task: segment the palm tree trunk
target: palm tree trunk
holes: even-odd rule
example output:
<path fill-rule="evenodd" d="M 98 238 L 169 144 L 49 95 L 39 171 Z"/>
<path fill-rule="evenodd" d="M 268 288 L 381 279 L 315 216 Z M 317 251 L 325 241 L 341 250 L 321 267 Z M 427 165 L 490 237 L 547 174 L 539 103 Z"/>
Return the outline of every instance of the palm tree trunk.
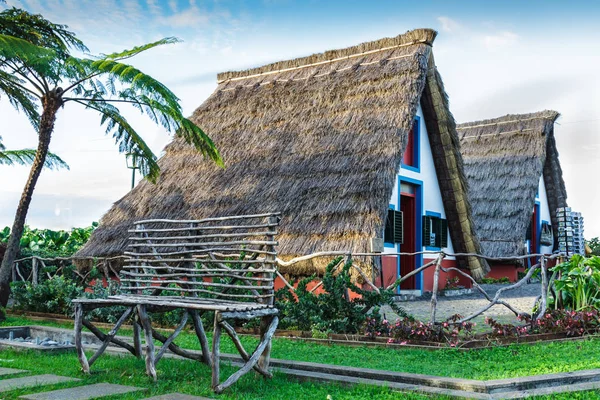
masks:
<path fill-rule="evenodd" d="M 32 199 L 32 195 L 45 162 L 48 152 L 57 112 L 62 103 L 60 96 L 61 90 L 55 89 L 46 95 L 43 100 L 43 111 L 40 122 L 39 131 L 39 141 L 35 158 L 30 171 L 29 177 L 25 186 L 18 206 L 8 242 L 7 247 L 0 269 L 0 305 L 6 308 L 10 294 L 10 282 L 12 274 L 12 265 L 19 252 L 20 246 L 20 240 L 22 236 L 28 210 Z"/>

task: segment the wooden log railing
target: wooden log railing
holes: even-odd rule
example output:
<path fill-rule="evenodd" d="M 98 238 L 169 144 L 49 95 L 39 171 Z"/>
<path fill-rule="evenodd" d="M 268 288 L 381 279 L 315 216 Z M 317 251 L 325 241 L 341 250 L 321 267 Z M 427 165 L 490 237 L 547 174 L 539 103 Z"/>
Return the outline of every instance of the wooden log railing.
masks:
<path fill-rule="evenodd" d="M 356 270 L 367 286 L 380 293 L 381 289 L 390 290 L 397 290 L 403 281 L 429 268 L 434 268 L 431 302 L 430 323 L 437 323 L 436 319 L 438 303 L 438 294 L 440 290 L 440 273 L 454 272 L 470 281 L 475 289 L 484 296 L 488 303 L 475 312 L 456 321 L 447 323 L 460 324 L 478 317 L 496 305 L 504 306 L 517 317 L 522 316 L 532 318 L 539 318 L 543 316 L 547 308 L 548 300 L 548 291 L 553 282 L 548 282 L 547 272 L 548 274 L 547 262 L 553 260 L 559 260 L 564 258 L 565 254 L 532 254 L 508 257 L 488 257 L 473 253 L 448 253 L 436 251 L 427 251 L 411 253 L 394 252 L 386 253 L 352 253 L 341 251 L 332 251 L 328 252 L 320 252 L 298 257 L 286 261 L 276 258 L 277 265 L 288 267 L 317 258 L 345 256 L 332 270 L 334 272 L 349 259 L 357 257 L 406 256 L 427 255 L 436 257 L 405 275 L 399 277 L 396 281 L 384 288 L 377 287 L 360 266 L 353 262 L 352 268 Z M 538 263 L 529 268 L 525 276 L 513 284 L 498 289 L 493 296 L 487 293 L 475 279 L 468 273 L 456 267 L 445 267 L 441 264 L 448 257 L 475 257 L 491 261 L 513 261 L 530 259 L 534 260 L 539 259 Z M 534 315 L 516 309 L 502 298 L 504 293 L 518 288 L 529 282 L 533 275 L 539 271 L 541 276 L 541 289 L 534 306 L 539 302 L 538 312 Z M 288 282 L 282 274 L 276 272 L 277 276 L 290 291 L 295 292 L 294 286 Z M 322 279 L 309 292 L 314 292 L 323 285 Z"/>
<path fill-rule="evenodd" d="M 41 278 L 49 279 L 55 276 L 60 276 L 65 274 L 65 268 L 73 264 L 73 258 L 69 257 L 60 257 L 48 258 L 36 256 L 31 256 L 18 259 L 13 262 L 12 269 L 12 282 L 23 281 L 31 282 L 34 287 L 39 284 Z M 84 258 L 94 264 L 105 279 L 119 275 L 118 272 L 113 269 L 110 261 L 125 260 L 129 258 L 125 256 L 118 256 L 102 259 Z M 72 271 L 81 284 L 86 283 L 92 271 L 91 269 L 85 272 L 79 271 L 76 267 Z M 56 270 L 51 272 L 46 269 L 50 266 L 55 266 Z M 30 268 L 27 264 L 31 264 Z M 78 260 L 83 260 L 79 257 Z"/>

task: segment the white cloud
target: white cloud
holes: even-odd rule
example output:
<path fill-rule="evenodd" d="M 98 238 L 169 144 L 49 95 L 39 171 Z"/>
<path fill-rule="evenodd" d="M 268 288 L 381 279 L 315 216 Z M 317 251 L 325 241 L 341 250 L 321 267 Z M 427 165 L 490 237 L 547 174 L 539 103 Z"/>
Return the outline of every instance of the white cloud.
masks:
<path fill-rule="evenodd" d="M 519 37 L 516 33 L 508 31 L 503 31 L 493 35 L 484 35 L 481 40 L 486 48 L 491 49 L 495 49 L 501 47 L 505 47 L 510 46 L 516 43 Z"/>
<path fill-rule="evenodd" d="M 436 19 L 440 22 L 443 31 L 448 32 L 450 33 L 455 32 L 461 29 L 461 25 L 456 21 L 446 16 L 441 16 Z"/>
<path fill-rule="evenodd" d="M 172 26 L 180 28 L 185 28 L 192 27 L 190 28 L 198 27 L 199 25 L 207 23 L 209 19 L 207 15 L 203 14 L 198 8 L 193 7 L 184 11 L 171 15 L 167 17 L 159 18 L 159 22 L 165 25 Z"/>

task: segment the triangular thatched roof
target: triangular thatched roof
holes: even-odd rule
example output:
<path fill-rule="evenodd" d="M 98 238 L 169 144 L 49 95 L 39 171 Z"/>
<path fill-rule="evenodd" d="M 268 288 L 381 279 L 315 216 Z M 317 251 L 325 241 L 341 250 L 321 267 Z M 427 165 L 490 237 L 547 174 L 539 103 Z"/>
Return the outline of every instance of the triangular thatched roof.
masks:
<path fill-rule="evenodd" d="M 116 203 L 104 217 L 88 243 L 77 255 L 82 257 L 115 255 L 121 253 L 126 245 L 127 229 L 135 219 L 154 217 L 186 219 L 278 211 L 282 213 L 278 250 L 282 258 L 329 250 L 368 252 L 370 237 L 380 237 L 407 136 L 421 101 L 425 116 L 454 246 L 457 251 L 476 252 L 480 248 L 474 236 L 454 121 L 448 109 L 448 102 L 430 50 L 437 32 L 420 28 L 402 35 L 239 72 L 219 73 L 217 90 L 193 113 L 192 119 L 208 133 L 221 152 L 227 168 L 221 169 L 204 159 L 180 139 L 172 142 L 159 162 L 162 173 L 156 186 L 145 181 Z M 486 272 L 487 265 L 473 259 L 468 260 L 475 276 L 480 276 Z M 283 272 L 303 274 L 319 272 L 321 265 L 313 265 Z"/>
<path fill-rule="evenodd" d="M 559 162 L 554 133 L 554 123 L 560 113 L 553 111 L 543 111 L 537 113 L 517 115 L 509 115 L 499 118 L 460 124 L 457 128 L 461 141 L 461 150 L 465 165 L 465 171 L 469 185 L 469 197 L 472 205 L 477 235 L 480 239 L 484 256 L 499 257 L 524 254 L 526 231 L 530 222 L 540 178 L 543 174 L 553 226 L 556 226 L 556 208 L 566 206 L 566 191 Z"/>

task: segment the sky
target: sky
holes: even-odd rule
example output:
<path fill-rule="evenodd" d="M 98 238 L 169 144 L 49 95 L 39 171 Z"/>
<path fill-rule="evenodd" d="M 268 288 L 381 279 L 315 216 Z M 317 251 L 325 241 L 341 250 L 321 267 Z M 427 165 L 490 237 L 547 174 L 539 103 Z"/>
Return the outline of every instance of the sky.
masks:
<path fill-rule="evenodd" d="M 600 168 L 600 76 L 597 72 L 600 61 L 600 1 L 447 1 L 262 0 L 246 1 L 205 0 L 8 0 L 0 9 L 15 6 L 41 15 L 54 22 L 68 25 L 94 54 L 107 54 L 167 37 L 176 36 L 183 42 L 154 49 L 131 60 L 131 64 L 166 84 L 180 98 L 185 114 L 190 115 L 215 90 L 217 72 L 242 69 L 397 35 L 416 28 L 432 28 L 440 32 L 433 46 L 436 63 L 450 98 L 450 107 L 458 123 L 491 118 L 511 113 L 526 113 L 552 109 L 562 113 L 554 130 L 567 189 L 569 206 L 584 214 L 586 238 L 600 236 L 600 186 L 597 182 Z M 131 189 L 131 173 L 110 136 L 105 135 L 99 116 L 76 105 L 70 104 L 59 112 L 50 149 L 70 164 L 70 170 L 43 171 L 35 191 L 27 221 L 33 227 L 60 229 L 89 225 L 100 218 L 112 204 Z M 16 111 L 0 97 L 0 135 L 8 149 L 36 147 L 37 137 L 24 115 Z M 28 175 L 28 168 L 0 166 L 0 227 L 11 224 L 21 191 Z M 171 138 L 168 133 L 134 110 L 121 109 L 158 155 Z"/>

